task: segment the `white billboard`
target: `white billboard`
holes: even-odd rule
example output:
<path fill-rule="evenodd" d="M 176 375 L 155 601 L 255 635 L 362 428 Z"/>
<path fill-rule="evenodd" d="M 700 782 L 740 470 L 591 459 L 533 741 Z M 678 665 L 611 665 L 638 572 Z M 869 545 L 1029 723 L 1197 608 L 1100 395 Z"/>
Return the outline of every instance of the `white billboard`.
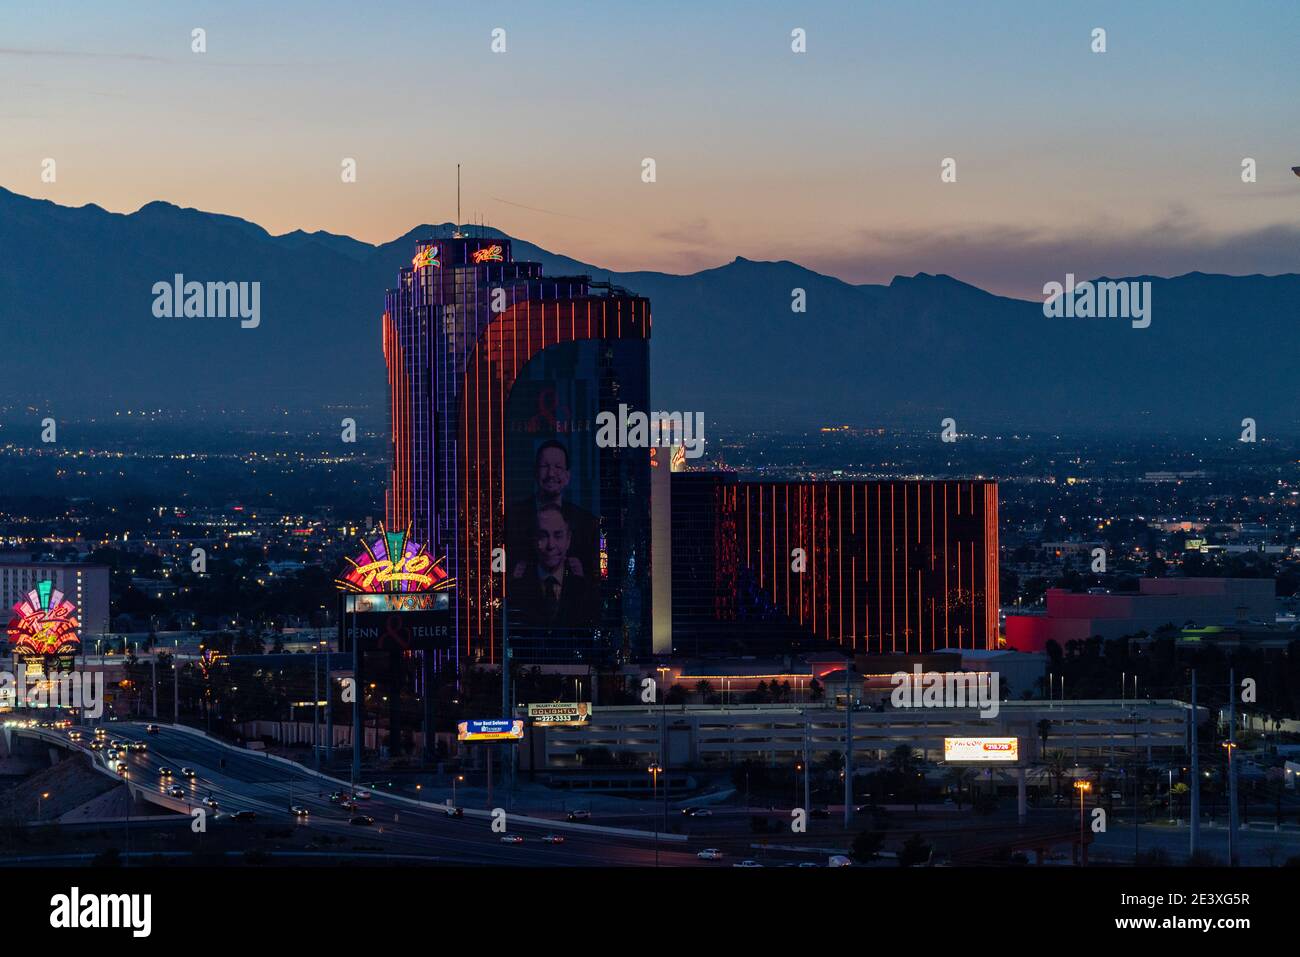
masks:
<path fill-rule="evenodd" d="M 944 762 L 969 763 L 998 763 L 1013 764 L 1019 761 L 1018 737 L 945 737 L 944 742 Z"/>

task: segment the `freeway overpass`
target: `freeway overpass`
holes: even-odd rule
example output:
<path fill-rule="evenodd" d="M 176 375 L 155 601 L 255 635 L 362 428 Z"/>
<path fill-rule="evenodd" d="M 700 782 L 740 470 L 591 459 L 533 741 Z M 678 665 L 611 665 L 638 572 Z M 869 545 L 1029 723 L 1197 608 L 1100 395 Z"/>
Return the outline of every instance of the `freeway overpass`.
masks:
<path fill-rule="evenodd" d="M 462 818 L 448 818 L 444 807 L 374 790 L 370 798 L 357 801 L 361 813 L 375 818 L 369 828 L 348 823 L 352 814 L 330 800 L 331 792 L 349 792 L 349 785 L 286 760 L 238 748 L 186 727 L 160 725 L 158 733 L 148 734 L 145 722 L 107 722 L 107 740 L 145 740 L 149 750 L 124 754 L 128 769 L 122 778 L 134 797 L 188 816 L 195 808 L 213 814 L 203 803 L 210 797 L 217 801 L 216 818 L 208 817 L 208 826 L 244 826 L 229 819 L 237 811 L 254 811 L 258 818 L 356 839 L 359 835 L 397 855 L 421 854 L 449 864 L 548 866 L 647 866 L 662 865 L 719 866 L 716 862 L 700 862 L 680 834 L 655 836 L 651 833 L 507 815 L 507 832 L 525 837 L 522 845 L 503 844 L 486 811 L 467 810 Z M 87 756 L 99 772 L 117 777 L 102 752 L 88 748 L 94 732 L 87 728 L 61 729 L 17 726 L 4 729 L 7 734 Z M 546 833 L 563 834 L 565 842 L 554 846 L 539 840 Z M 289 811 L 295 805 L 309 809 L 309 818 L 299 819 Z M 183 797 L 173 797 L 166 792 L 174 784 L 184 789 Z M 192 780 L 179 774 L 183 766 L 196 772 Z M 80 743 L 69 738 L 71 729 L 83 732 Z M 163 766 L 172 769 L 170 780 L 159 775 Z"/>

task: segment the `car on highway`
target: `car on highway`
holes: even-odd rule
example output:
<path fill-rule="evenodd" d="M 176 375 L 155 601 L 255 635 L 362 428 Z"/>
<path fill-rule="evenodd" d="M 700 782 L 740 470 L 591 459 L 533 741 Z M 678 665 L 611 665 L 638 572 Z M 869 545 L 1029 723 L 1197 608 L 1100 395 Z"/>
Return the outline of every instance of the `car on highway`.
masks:
<path fill-rule="evenodd" d="M 219 803 L 216 798 L 212 796 L 209 796 L 202 802 L 208 807 L 215 810 L 219 807 Z"/>
<path fill-rule="evenodd" d="M 68 732 L 68 736 L 69 740 L 75 742 L 79 742 L 82 738 L 82 733 L 76 730 L 72 730 Z"/>
<path fill-rule="evenodd" d="M 816 868 L 820 866 L 815 862 L 811 862 L 805 861 L 798 864 L 798 868 Z"/>
<path fill-rule="evenodd" d="M 155 724 L 148 724 L 145 729 L 147 733 L 151 734 L 155 734 L 159 733 L 159 726 Z"/>
<path fill-rule="evenodd" d="M 354 792 L 354 798 L 362 800 L 368 800 L 372 796 L 370 791 L 363 789 L 359 789 Z"/>
<path fill-rule="evenodd" d="M 147 750 L 147 746 L 145 742 L 141 740 L 136 740 L 128 744 L 128 750 L 132 752 L 144 752 Z"/>
<path fill-rule="evenodd" d="M 524 843 L 524 839 L 521 835 L 513 834 L 504 834 L 500 839 L 501 843 L 514 844 L 520 844 Z"/>
<path fill-rule="evenodd" d="M 310 812 L 306 807 L 295 805 L 290 808 L 291 814 L 300 819 L 309 817 Z"/>
<path fill-rule="evenodd" d="M 847 867 L 852 866 L 852 861 L 847 855 L 833 855 L 829 857 L 827 867 Z"/>
<path fill-rule="evenodd" d="M 161 778 L 167 778 L 172 776 L 173 772 L 171 768 L 165 766 L 159 768 L 158 773 Z"/>
<path fill-rule="evenodd" d="M 721 860 L 724 856 L 722 850 L 715 848 L 706 848 L 697 853 L 697 858 L 703 860 Z"/>
<path fill-rule="evenodd" d="M 540 839 L 542 843 L 556 845 L 561 844 L 565 842 L 565 838 L 563 835 L 551 833 L 545 835 Z"/>
<path fill-rule="evenodd" d="M 353 825 L 364 826 L 374 825 L 375 819 L 368 815 L 358 815 L 351 816 L 349 823 Z"/>
<path fill-rule="evenodd" d="M 125 775 L 128 770 L 128 765 L 123 761 L 120 760 L 116 762 L 115 767 L 116 772 L 120 775 Z"/>
<path fill-rule="evenodd" d="M 94 732 L 94 736 L 97 738 L 101 738 L 105 737 L 107 733 L 106 729 L 102 727 L 97 727 Z"/>
<path fill-rule="evenodd" d="M 181 798 L 185 797 L 185 792 L 184 788 L 178 785 L 173 785 L 167 789 L 167 793 L 174 798 Z"/>
<path fill-rule="evenodd" d="M 92 740 L 89 744 L 90 749 L 96 751 L 102 750 L 104 747 L 103 741 L 97 739 L 96 740 Z"/>
<path fill-rule="evenodd" d="M 820 819 L 828 819 L 831 815 L 829 809 L 825 807 L 817 807 L 812 809 L 811 814 L 812 817 Z"/>
<path fill-rule="evenodd" d="M 255 811 L 246 809 L 235 812 L 232 816 L 233 820 L 244 822 L 255 820 L 257 816 Z"/>
<path fill-rule="evenodd" d="M 339 803 L 344 810 L 351 812 L 355 812 L 359 811 L 359 806 L 356 802 L 349 800 L 345 800 Z"/>
<path fill-rule="evenodd" d="M 707 818 L 712 816 L 713 812 L 707 808 L 695 808 L 684 808 L 682 812 L 684 816 L 695 818 Z"/>
<path fill-rule="evenodd" d="M 448 806 L 445 809 L 445 813 L 447 817 L 462 818 L 464 815 L 464 809 L 460 807 Z"/>
<path fill-rule="evenodd" d="M 764 866 L 760 863 L 751 859 L 747 859 L 735 863 L 731 866 L 739 868 L 755 868 Z"/>
<path fill-rule="evenodd" d="M 338 791 L 334 791 L 329 798 L 330 802 L 335 803 L 339 803 L 345 800 L 345 793 Z"/>
<path fill-rule="evenodd" d="M 587 810 L 578 809 L 567 812 L 567 820 L 571 822 L 591 820 L 591 812 Z"/>
<path fill-rule="evenodd" d="M 188 767 L 181 767 L 181 775 L 189 779 L 193 779 L 196 776 L 194 770 Z"/>

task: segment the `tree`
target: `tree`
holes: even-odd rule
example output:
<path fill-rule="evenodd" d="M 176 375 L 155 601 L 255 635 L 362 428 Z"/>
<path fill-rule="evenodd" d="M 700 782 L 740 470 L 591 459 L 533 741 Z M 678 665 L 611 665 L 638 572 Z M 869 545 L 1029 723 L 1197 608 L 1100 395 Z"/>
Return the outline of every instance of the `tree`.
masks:
<path fill-rule="evenodd" d="M 959 811 L 963 806 L 963 785 L 970 781 L 972 777 L 972 773 L 970 769 L 966 768 L 955 767 L 948 770 L 947 777 L 948 782 L 954 786 L 956 794 L 956 802 Z"/>
<path fill-rule="evenodd" d="M 1190 788 L 1185 782 L 1178 782 L 1171 787 L 1171 795 L 1175 798 L 1177 805 L 1177 818 L 1183 817 L 1183 808 L 1186 797 L 1190 792 Z"/>
<path fill-rule="evenodd" d="M 701 698 L 707 700 L 708 696 L 713 692 L 713 685 L 707 680 L 703 679 L 696 683 L 694 690 Z"/>
<path fill-rule="evenodd" d="M 853 840 L 851 848 L 851 855 L 854 860 L 860 863 L 865 863 L 875 860 L 884 843 L 883 833 L 872 831 L 865 831 L 858 834 Z"/>
<path fill-rule="evenodd" d="M 1045 763 L 1049 774 L 1055 782 L 1055 793 L 1058 797 L 1061 792 L 1061 782 L 1071 766 L 1067 752 L 1056 750 L 1047 754 Z"/>
<path fill-rule="evenodd" d="M 932 853 L 932 847 L 917 833 L 904 842 L 898 854 L 898 861 L 901 866 L 905 867 L 928 863 Z"/>

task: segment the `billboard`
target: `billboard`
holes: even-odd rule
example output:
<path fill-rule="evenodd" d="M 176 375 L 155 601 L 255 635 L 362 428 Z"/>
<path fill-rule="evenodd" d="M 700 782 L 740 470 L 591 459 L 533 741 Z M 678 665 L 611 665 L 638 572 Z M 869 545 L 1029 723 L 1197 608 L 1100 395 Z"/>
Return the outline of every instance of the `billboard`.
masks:
<path fill-rule="evenodd" d="M 952 763 L 976 763 L 981 764 L 994 763 L 1013 764 L 1019 762 L 1018 737 L 944 737 L 944 761 Z"/>
<path fill-rule="evenodd" d="M 609 575 L 609 554 L 602 530 L 600 452 L 595 441 L 595 419 L 599 409 L 599 341 L 588 340 L 555 344 L 532 358 L 515 381 L 506 408 L 506 522 L 505 535 L 507 590 L 513 622 L 529 628 L 594 630 L 599 623 L 602 585 Z"/>
<path fill-rule="evenodd" d="M 458 725 L 458 740 L 467 741 L 520 740 L 523 736 L 524 722 L 520 719 L 487 719 L 462 721 Z"/>
<path fill-rule="evenodd" d="M 563 725 L 583 725 L 589 722 L 593 709 L 590 703 L 582 702 L 580 703 L 559 703 L 529 704 L 528 710 L 529 719 L 535 724 L 543 724 L 552 726 Z"/>

